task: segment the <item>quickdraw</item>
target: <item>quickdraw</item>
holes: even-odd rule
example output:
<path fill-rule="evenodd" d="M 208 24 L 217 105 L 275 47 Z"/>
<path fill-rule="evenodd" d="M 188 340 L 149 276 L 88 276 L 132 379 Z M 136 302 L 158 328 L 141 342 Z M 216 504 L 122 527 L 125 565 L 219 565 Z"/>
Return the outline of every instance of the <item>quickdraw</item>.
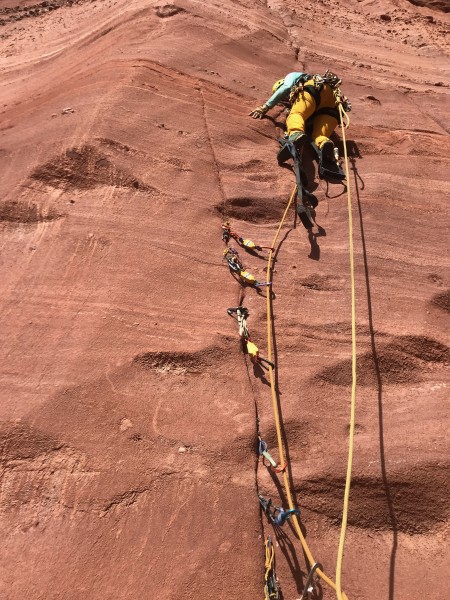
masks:
<path fill-rule="evenodd" d="M 275 554 L 271 536 L 268 537 L 265 543 L 265 575 L 264 596 L 264 600 L 281 600 L 281 594 L 278 579 L 275 570 Z"/>
<path fill-rule="evenodd" d="M 249 356 L 253 363 L 263 363 L 269 365 L 275 370 L 275 364 L 267 359 L 263 358 L 259 355 L 259 348 L 253 343 L 248 338 L 245 342 L 245 351 Z"/>
<path fill-rule="evenodd" d="M 236 319 L 238 322 L 239 328 L 239 332 L 242 341 L 244 353 L 248 354 L 253 363 L 264 363 L 269 365 L 275 370 L 275 364 L 259 355 L 259 348 L 250 340 L 250 336 L 247 324 L 247 319 L 249 315 L 248 309 L 239 305 L 238 307 L 227 309 L 228 315 L 233 317 L 236 313 Z"/>
<path fill-rule="evenodd" d="M 282 465 L 278 465 L 272 457 L 268 451 L 268 447 L 266 442 L 258 435 L 258 452 L 261 457 L 262 455 L 262 461 L 265 467 L 266 466 L 265 459 L 270 464 L 276 473 L 281 473 L 285 470 L 287 466 L 287 462 Z"/>
<path fill-rule="evenodd" d="M 224 251 L 223 255 L 231 271 L 238 275 L 242 283 L 255 287 L 259 287 L 270 286 L 271 282 L 262 283 L 258 282 L 254 276 L 246 270 L 243 264 L 240 259 L 237 251 L 233 248 L 227 247 Z"/>
<path fill-rule="evenodd" d="M 229 221 L 227 221 L 222 224 L 222 239 L 227 245 L 231 238 L 232 238 L 242 247 L 247 250 L 254 251 L 252 250 L 261 251 L 264 249 L 269 250 L 275 250 L 271 247 L 258 245 L 252 241 L 248 239 L 243 238 L 236 233 L 231 230 L 231 225 Z"/>
<path fill-rule="evenodd" d="M 236 319 L 238 323 L 239 329 L 239 335 L 244 339 L 249 339 L 249 332 L 247 326 L 247 319 L 249 315 L 249 312 L 247 308 L 239 306 L 235 308 L 228 308 L 227 311 L 228 315 Z M 236 317 L 233 316 L 236 314 Z"/>
<path fill-rule="evenodd" d="M 270 523 L 276 526 L 283 526 L 286 521 L 292 516 L 295 515 L 299 516 L 301 512 L 297 509 L 290 509 L 286 510 L 282 507 L 272 507 L 272 503 L 271 499 L 266 500 L 266 499 L 258 493 L 258 498 L 263 511 L 266 515 Z"/>

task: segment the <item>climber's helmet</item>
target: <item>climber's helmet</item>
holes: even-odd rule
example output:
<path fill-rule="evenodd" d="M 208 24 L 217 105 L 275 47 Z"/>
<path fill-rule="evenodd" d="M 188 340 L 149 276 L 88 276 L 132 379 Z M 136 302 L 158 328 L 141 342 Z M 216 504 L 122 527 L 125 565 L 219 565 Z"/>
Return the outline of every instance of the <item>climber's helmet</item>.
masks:
<path fill-rule="evenodd" d="M 274 93 L 283 85 L 284 81 L 284 79 L 280 79 L 275 82 L 272 88 L 272 92 Z"/>

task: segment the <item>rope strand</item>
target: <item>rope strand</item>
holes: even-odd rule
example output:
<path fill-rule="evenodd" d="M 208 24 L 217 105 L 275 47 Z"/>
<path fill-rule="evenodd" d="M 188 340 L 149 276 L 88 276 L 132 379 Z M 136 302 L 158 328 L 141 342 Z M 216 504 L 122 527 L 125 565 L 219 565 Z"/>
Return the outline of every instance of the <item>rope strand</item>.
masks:
<path fill-rule="evenodd" d="M 348 510 L 352 471 L 354 440 L 355 420 L 356 398 L 356 384 L 357 380 L 356 367 L 356 318 L 355 295 L 354 253 L 353 244 L 353 231 L 352 206 L 349 183 L 349 176 L 348 157 L 346 144 L 345 127 L 343 121 L 343 115 L 347 115 L 339 103 L 340 120 L 342 132 L 347 185 L 348 226 L 351 290 L 351 324 L 352 346 L 352 379 L 351 396 L 350 419 L 348 454 L 347 468 L 342 519 L 336 567 L 336 590 L 338 600 L 343 600 L 344 595 L 341 588 L 342 565 L 344 552 L 344 548 L 348 517 Z"/>
<path fill-rule="evenodd" d="M 284 463 L 284 450 L 281 431 L 277 392 L 276 389 L 273 369 L 269 364 L 269 375 L 272 399 L 272 403 L 275 422 L 280 463 Z M 269 287 L 267 295 L 267 329 L 268 351 L 268 360 L 272 362 L 272 293 Z M 297 515 L 293 513 L 291 521 L 292 522 L 305 554 L 310 564 L 316 564 L 314 559 L 301 529 Z M 284 224 L 288 211 L 291 206 L 298 188 L 294 188 L 271 245 L 274 249 L 278 240 L 279 234 Z M 287 469 L 283 470 L 283 480 L 284 488 L 290 510 L 295 508 L 292 497 Z M 337 592 L 337 585 L 326 575 L 322 569 L 317 569 L 317 573 L 321 579 Z M 274 250 L 269 251 L 267 270 L 267 282 L 271 281 L 272 273 L 272 265 Z M 345 593 L 341 593 L 341 600 L 347 600 Z"/>

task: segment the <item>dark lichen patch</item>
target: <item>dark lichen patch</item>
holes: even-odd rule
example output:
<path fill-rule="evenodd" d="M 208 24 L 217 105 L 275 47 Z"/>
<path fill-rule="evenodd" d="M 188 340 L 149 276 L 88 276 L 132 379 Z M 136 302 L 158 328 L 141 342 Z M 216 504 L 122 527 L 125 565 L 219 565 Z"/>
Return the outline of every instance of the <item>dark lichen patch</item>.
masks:
<path fill-rule="evenodd" d="M 337 291 L 342 289 L 342 282 L 341 278 L 335 276 L 315 274 L 316 273 L 304 278 L 300 281 L 301 285 L 312 290 L 323 291 Z"/>
<path fill-rule="evenodd" d="M 393 474 L 386 482 L 380 477 L 356 476 L 352 479 L 351 498 L 351 506 L 348 523 L 352 526 L 373 531 L 394 530 L 411 535 L 426 533 L 446 523 L 450 515 L 450 510 L 448 501 L 447 484 L 450 470 L 448 465 L 428 464 L 400 473 Z M 297 490 L 304 507 L 324 515 L 336 526 L 340 525 L 342 510 L 342 496 L 345 485 L 344 479 L 329 477 L 310 480 L 302 483 Z"/>
<path fill-rule="evenodd" d="M 174 4 L 167 4 L 160 6 L 156 7 L 156 15 L 161 18 L 168 18 L 174 16 L 179 13 L 186 12 L 185 9 Z"/>
<path fill-rule="evenodd" d="M 368 352 L 357 357 L 357 380 L 359 385 L 366 386 L 377 386 L 380 380 L 387 384 L 407 384 L 421 381 L 425 371 L 437 363 L 446 365 L 450 359 L 450 349 L 445 345 L 431 338 L 424 336 L 399 336 L 380 347 L 376 356 Z M 350 358 L 323 369 L 314 378 L 330 384 L 341 386 L 350 386 L 352 381 L 352 367 Z"/>
<path fill-rule="evenodd" d="M 45 211 L 35 203 L 31 202 L 31 203 L 20 201 L 8 201 L 0 204 L 0 222 L 15 224 L 35 224 L 43 222 L 53 221 L 64 216 L 52 210 Z"/>
<path fill-rule="evenodd" d="M 217 346 L 213 346 L 208 348 L 194 352 L 148 352 L 139 354 L 133 359 L 133 363 L 143 368 L 155 371 L 161 373 L 170 373 L 178 374 L 190 372 L 201 372 L 205 369 L 218 364 L 227 357 L 228 350 Z"/>
<path fill-rule="evenodd" d="M 388 348 L 402 352 L 426 362 L 438 363 L 442 363 L 446 364 L 450 359 L 450 350 L 446 345 L 426 336 L 398 336 L 392 343 L 388 344 Z"/>
<path fill-rule="evenodd" d="M 391 384 L 405 384 L 420 381 L 420 370 L 418 361 L 399 352 L 385 350 L 379 353 L 376 361 L 370 352 L 359 356 L 357 359 L 357 381 L 360 386 L 376 386 L 378 381 L 377 377 L 377 373 L 379 373 L 384 383 Z M 352 382 L 352 367 L 351 360 L 349 359 L 337 363 L 320 371 L 316 377 L 320 380 L 333 385 L 342 386 L 350 386 Z"/>
<path fill-rule="evenodd" d="M 58 189 L 69 190 L 87 190 L 102 186 L 109 186 L 136 189 L 144 192 L 157 193 L 156 189 L 146 184 L 131 173 L 118 167 L 110 157 L 102 153 L 95 146 L 85 145 L 79 148 L 70 148 L 58 157 L 36 168 L 30 177 L 35 180 Z"/>
<path fill-rule="evenodd" d="M 225 218 L 233 218 L 249 222 L 260 223 L 265 223 L 279 221 L 282 216 L 285 209 L 285 198 L 235 197 L 227 200 L 217 205 L 215 210 Z"/>
<path fill-rule="evenodd" d="M 40 431 L 39 431 L 24 423 L 7 422 L 0 425 L 0 462 L 16 461 L 21 460 L 31 460 L 41 455 L 61 449 L 63 445 L 57 440 Z"/>
<path fill-rule="evenodd" d="M 434 295 L 431 300 L 432 305 L 436 306 L 441 309 L 447 312 L 450 312 L 450 289 L 443 292 L 435 295 Z"/>

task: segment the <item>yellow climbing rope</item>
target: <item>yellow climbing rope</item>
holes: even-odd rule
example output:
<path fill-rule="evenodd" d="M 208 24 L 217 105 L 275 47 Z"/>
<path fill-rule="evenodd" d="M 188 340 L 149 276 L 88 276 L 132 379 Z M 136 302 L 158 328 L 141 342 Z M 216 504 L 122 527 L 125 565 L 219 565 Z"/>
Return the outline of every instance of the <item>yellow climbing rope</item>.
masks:
<path fill-rule="evenodd" d="M 271 390 L 273 411 L 277 435 L 277 440 L 279 455 L 279 459 L 281 464 L 285 463 L 284 454 L 284 449 L 281 431 L 277 392 L 276 391 L 273 368 L 269 365 L 269 375 Z M 268 288 L 267 297 L 267 322 L 268 360 L 272 362 L 272 296 L 270 288 Z M 302 531 L 300 525 L 297 515 L 293 514 L 291 519 L 306 556 L 311 565 L 316 562 L 313 557 Z M 284 224 L 287 213 L 291 206 L 297 192 L 296 186 L 291 195 L 271 245 L 273 249 L 276 248 L 276 244 L 281 230 Z M 283 483 L 290 510 L 295 508 L 293 502 L 287 470 L 283 470 Z M 317 573 L 322 580 L 335 590 L 337 589 L 336 584 L 321 570 L 317 568 Z M 267 270 L 267 282 L 271 281 L 272 277 L 272 263 L 274 250 L 269 251 Z M 346 598 L 344 593 L 344 600 Z"/>
<path fill-rule="evenodd" d="M 349 445 L 349 450 L 342 522 L 336 569 L 336 583 L 327 576 L 321 569 L 317 569 L 318 576 L 333 589 L 337 592 L 338 600 L 347 600 L 347 595 L 341 590 L 341 575 L 345 536 L 346 531 L 352 466 L 356 388 L 356 328 L 355 295 L 352 216 L 350 191 L 347 184 L 347 190 L 349 221 L 349 241 L 351 284 L 351 291 L 352 349 L 352 378 L 351 411 Z M 280 463 L 284 465 L 284 450 L 281 431 L 279 409 L 273 369 L 269 364 L 269 372 L 274 418 L 275 422 Z M 292 204 L 298 189 L 295 187 L 291 195 L 271 245 L 273 249 L 269 250 L 267 270 L 267 283 L 272 280 L 273 257 L 280 232 L 284 224 L 288 211 Z M 272 362 L 272 316 L 273 310 L 271 289 L 269 288 L 267 294 L 267 330 L 268 360 Z M 306 556 L 311 565 L 316 562 L 312 555 L 301 529 L 298 517 L 294 514 L 291 519 Z M 345 137 L 345 127 L 348 127 L 349 119 L 339 103 L 344 149 L 344 153 L 347 181 L 349 181 L 348 160 Z M 290 510 L 294 508 L 287 469 L 283 471 L 284 487 Z M 344 126 L 342 112 L 346 117 L 348 122 Z"/>
<path fill-rule="evenodd" d="M 354 265 L 353 232 L 352 205 L 350 192 L 348 160 L 345 131 L 346 128 L 343 122 L 343 117 L 346 116 L 347 120 L 347 128 L 349 123 L 349 118 L 343 109 L 342 104 L 338 103 L 339 110 L 344 152 L 344 159 L 346 172 L 347 188 L 348 224 L 350 269 L 351 289 L 351 325 L 352 347 L 352 376 L 351 399 L 348 456 L 342 519 L 336 566 L 336 590 L 338 600 L 343 600 L 343 595 L 341 587 L 341 578 L 345 539 L 347 526 L 349 499 L 352 471 L 354 440 L 356 399 L 356 384 L 357 380 L 356 369 L 356 318 L 355 295 L 355 278 Z"/>

